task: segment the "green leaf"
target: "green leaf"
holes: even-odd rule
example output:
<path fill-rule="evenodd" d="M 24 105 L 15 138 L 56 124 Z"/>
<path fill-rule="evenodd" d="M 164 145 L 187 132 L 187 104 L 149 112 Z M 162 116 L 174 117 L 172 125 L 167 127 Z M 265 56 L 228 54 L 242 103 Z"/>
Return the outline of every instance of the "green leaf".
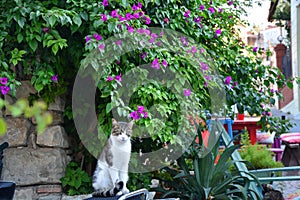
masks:
<path fill-rule="evenodd" d="M 32 41 L 28 41 L 30 42 L 28 43 L 33 52 L 35 52 L 38 46 L 38 42 L 35 40 L 30 40 Z"/>
<path fill-rule="evenodd" d="M 17 36 L 17 40 L 19 44 L 20 43 L 22 42 L 24 37 L 23 36 L 20 32 Z"/>
<path fill-rule="evenodd" d="M 73 18 L 73 22 L 79 27 L 82 23 L 81 17 L 79 15 L 75 15 Z"/>
<path fill-rule="evenodd" d="M 49 19 L 49 23 L 52 28 L 56 22 L 56 20 L 57 20 L 55 16 L 51 16 Z"/>
<path fill-rule="evenodd" d="M 3 118 L 0 118 L 0 136 L 4 135 L 7 129 L 6 123 L 5 122 Z"/>
<path fill-rule="evenodd" d="M 52 46 L 52 51 L 54 54 L 55 55 L 56 55 L 59 49 L 59 45 L 57 43 Z"/>
<path fill-rule="evenodd" d="M 106 113 L 109 113 L 112 109 L 112 103 L 108 103 L 106 106 Z"/>

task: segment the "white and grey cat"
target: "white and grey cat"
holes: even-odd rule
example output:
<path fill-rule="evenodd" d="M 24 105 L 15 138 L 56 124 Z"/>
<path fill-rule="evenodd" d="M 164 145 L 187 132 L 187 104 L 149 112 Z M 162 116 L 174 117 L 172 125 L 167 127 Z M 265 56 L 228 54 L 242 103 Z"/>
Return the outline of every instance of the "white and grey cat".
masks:
<path fill-rule="evenodd" d="M 93 197 L 108 196 L 114 196 L 129 193 L 129 191 L 126 186 L 128 179 L 128 167 L 130 159 L 131 151 L 131 143 L 130 139 L 132 133 L 133 121 L 129 122 L 118 122 L 114 119 L 112 119 L 112 129 L 111 134 L 106 144 L 99 157 L 97 162 L 97 166 L 93 176 L 93 186 L 94 190 Z"/>

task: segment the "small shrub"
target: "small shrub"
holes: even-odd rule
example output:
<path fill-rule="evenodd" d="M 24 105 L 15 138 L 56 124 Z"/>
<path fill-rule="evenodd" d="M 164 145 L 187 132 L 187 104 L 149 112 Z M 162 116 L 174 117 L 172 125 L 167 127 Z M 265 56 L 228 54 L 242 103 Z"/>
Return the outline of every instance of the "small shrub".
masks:
<path fill-rule="evenodd" d="M 75 195 L 86 194 L 93 192 L 92 183 L 92 179 L 86 172 L 81 169 L 78 163 L 74 162 L 70 162 L 67 166 L 66 168 L 66 172 L 65 177 L 61 178 L 62 185 L 65 193 L 66 193 L 71 196 Z"/>

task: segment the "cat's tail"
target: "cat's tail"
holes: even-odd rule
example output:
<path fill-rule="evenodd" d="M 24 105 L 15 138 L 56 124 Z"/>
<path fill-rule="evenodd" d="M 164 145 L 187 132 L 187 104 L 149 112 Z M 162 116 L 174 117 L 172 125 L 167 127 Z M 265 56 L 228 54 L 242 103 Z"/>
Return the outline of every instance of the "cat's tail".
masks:
<path fill-rule="evenodd" d="M 92 193 L 92 196 L 95 197 L 107 197 L 116 196 L 118 192 L 119 192 L 123 189 L 124 185 L 124 182 L 122 181 L 118 181 L 120 182 L 116 183 L 115 187 L 107 191 L 96 191 Z"/>

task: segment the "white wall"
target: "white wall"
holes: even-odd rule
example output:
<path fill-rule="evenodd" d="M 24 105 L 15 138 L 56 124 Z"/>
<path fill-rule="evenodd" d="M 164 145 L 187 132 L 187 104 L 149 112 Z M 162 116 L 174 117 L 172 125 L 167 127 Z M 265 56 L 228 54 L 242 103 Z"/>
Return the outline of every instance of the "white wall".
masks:
<path fill-rule="evenodd" d="M 291 45 L 292 61 L 293 75 L 296 76 L 300 76 L 300 24 L 300 0 L 291 0 Z M 300 103 L 299 98 L 300 100 L 300 94 L 298 85 L 294 84 L 294 99 L 292 102 L 282 109 L 282 111 L 287 112 L 289 112 L 300 117 Z"/>

